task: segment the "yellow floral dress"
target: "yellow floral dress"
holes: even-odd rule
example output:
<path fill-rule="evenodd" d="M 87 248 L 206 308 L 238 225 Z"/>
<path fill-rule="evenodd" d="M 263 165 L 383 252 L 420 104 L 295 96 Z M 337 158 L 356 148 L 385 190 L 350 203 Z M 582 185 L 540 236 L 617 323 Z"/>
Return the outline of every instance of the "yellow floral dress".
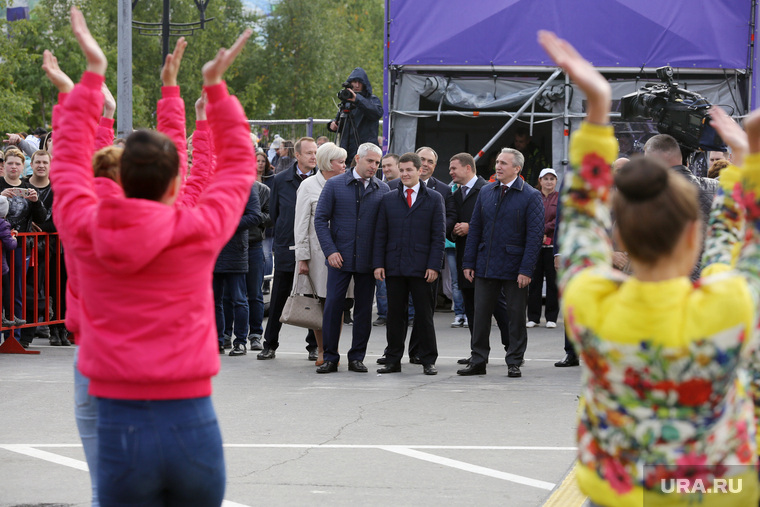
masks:
<path fill-rule="evenodd" d="M 717 479 L 741 479 L 741 491 L 730 494 L 703 494 L 697 505 L 744 506 L 758 505 L 757 452 L 752 400 L 747 388 L 749 381 L 745 368 L 754 350 L 753 330 L 757 328 L 756 312 L 760 291 L 760 252 L 758 248 L 760 209 L 752 189 L 760 188 L 760 161 L 741 172 L 735 168 L 721 178 L 721 189 L 713 207 L 704 256 L 702 278 L 693 284 L 686 276 L 659 282 L 641 282 L 611 268 L 609 196 L 612 180 L 610 164 L 618 154 L 612 127 L 584 123 L 571 139 L 570 162 L 576 170 L 567 174 L 562 198 L 561 239 L 561 283 L 566 329 L 582 360 L 583 389 L 579 411 L 577 476 L 580 488 L 596 504 L 616 507 L 694 505 L 695 495 L 669 493 L 666 486 L 671 479 L 686 478 L 710 485 Z M 736 264 L 731 270 L 733 248 Z"/>

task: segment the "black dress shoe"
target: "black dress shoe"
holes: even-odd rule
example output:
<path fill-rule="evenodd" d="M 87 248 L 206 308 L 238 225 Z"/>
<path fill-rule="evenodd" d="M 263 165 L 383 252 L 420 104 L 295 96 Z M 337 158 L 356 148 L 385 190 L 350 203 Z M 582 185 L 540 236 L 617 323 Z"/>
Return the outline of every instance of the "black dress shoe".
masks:
<path fill-rule="evenodd" d="M 267 360 L 274 359 L 276 356 L 274 349 L 264 348 L 264 350 L 257 355 L 257 359 L 260 360 Z"/>
<path fill-rule="evenodd" d="M 579 366 L 579 360 L 577 356 L 566 355 L 564 359 L 555 363 L 554 366 L 557 367 L 570 367 Z"/>
<path fill-rule="evenodd" d="M 349 371 L 365 373 L 369 371 L 368 370 L 366 366 L 364 365 L 362 361 L 358 360 L 352 360 L 354 361 L 349 361 L 349 363 L 348 367 Z"/>
<path fill-rule="evenodd" d="M 518 365 L 509 365 L 508 368 L 508 377 L 515 378 L 521 377 L 521 373 L 520 369 Z"/>
<path fill-rule="evenodd" d="M 218 347 L 219 351 L 219 354 L 223 354 L 222 355 L 226 354 L 226 352 L 224 348 L 223 343 L 219 343 Z"/>
<path fill-rule="evenodd" d="M 464 368 L 457 371 L 457 375 L 467 376 L 478 375 L 482 375 L 486 374 L 486 367 L 485 363 L 473 363 L 471 362 Z"/>
<path fill-rule="evenodd" d="M 432 365 L 423 365 L 423 373 L 426 375 L 437 375 L 438 372 L 436 366 L 431 364 Z"/>
<path fill-rule="evenodd" d="M 384 355 L 382 356 L 376 360 L 376 363 L 379 364 L 383 365 L 387 364 L 387 357 Z"/>
<path fill-rule="evenodd" d="M 467 358 L 458 359 L 457 364 L 465 365 L 469 364 L 471 360 L 471 356 Z"/>
<path fill-rule="evenodd" d="M 308 349 L 308 360 L 313 362 L 318 360 L 318 350 L 316 349 Z"/>
<path fill-rule="evenodd" d="M 398 363 L 394 364 L 387 364 L 383 367 L 377 369 L 377 373 L 381 374 L 402 372 L 401 371 L 401 365 Z"/>
<path fill-rule="evenodd" d="M 321 374 L 332 373 L 338 371 L 338 363 L 330 361 L 326 361 L 316 369 L 316 373 Z"/>
<path fill-rule="evenodd" d="M 422 364 L 422 363 L 419 357 L 417 356 L 410 356 L 409 360 L 410 364 Z"/>

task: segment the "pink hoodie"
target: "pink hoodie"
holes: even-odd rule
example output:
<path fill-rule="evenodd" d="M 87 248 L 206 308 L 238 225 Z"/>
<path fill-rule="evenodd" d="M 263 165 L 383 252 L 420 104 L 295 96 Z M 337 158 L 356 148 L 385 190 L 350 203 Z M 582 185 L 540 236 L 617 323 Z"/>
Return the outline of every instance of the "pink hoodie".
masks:
<path fill-rule="evenodd" d="M 255 178 L 255 170 L 248 169 L 254 156 L 245 115 L 237 99 L 229 96 L 224 83 L 206 89 L 209 98 L 208 113 L 210 127 L 219 155 L 217 174 L 192 208 L 170 207 L 158 202 L 139 199 L 100 197 L 95 191 L 90 163 L 95 129 L 103 99 L 100 87 L 104 77 L 86 72 L 63 106 L 56 154 L 51 171 L 54 191 L 56 195 L 54 216 L 68 254 L 76 259 L 79 283 L 80 309 L 80 333 L 84 336 L 79 357 L 79 370 L 91 380 L 90 393 L 97 396 L 125 399 L 172 399 L 208 396 L 211 392 L 211 378 L 219 369 L 211 280 L 215 259 L 236 228 Z"/>

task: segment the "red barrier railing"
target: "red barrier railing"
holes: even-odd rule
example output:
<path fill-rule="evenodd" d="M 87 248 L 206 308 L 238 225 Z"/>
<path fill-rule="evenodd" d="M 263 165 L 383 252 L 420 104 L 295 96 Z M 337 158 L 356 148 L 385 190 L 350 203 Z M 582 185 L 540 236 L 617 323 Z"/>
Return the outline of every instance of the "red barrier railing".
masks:
<path fill-rule="evenodd" d="M 12 336 L 12 330 L 64 323 L 64 317 L 61 308 L 61 295 L 65 290 L 61 283 L 62 250 L 58 233 L 33 232 L 29 233 L 19 233 L 17 237 L 18 245 L 17 249 L 12 251 L 3 251 L 10 269 L 7 278 L 9 305 L 1 304 L 7 320 L 13 321 L 16 314 L 16 256 L 20 250 L 22 260 L 21 267 L 23 271 L 21 283 L 21 318 L 27 320 L 25 324 L 17 326 L 7 326 L 0 324 L 0 331 L 10 331 L 11 335 L 0 347 L 0 353 L 39 353 L 39 351 L 26 351 Z M 27 286 L 31 275 L 34 298 L 32 311 L 30 316 L 27 305 Z M 38 303 L 40 295 L 44 299 L 43 312 L 44 319 L 40 320 L 40 307 Z M 0 284 L 0 301 L 4 301 L 3 286 Z M 56 275 L 51 288 L 51 273 Z M 40 281 L 43 285 L 45 291 L 40 294 Z M 54 262 L 55 270 L 51 272 L 51 262 Z M 41 247 L 43 255 L 42 264 L 40 257 Z M 50 308 L 51 296 L 54 308 Z M 31 252 L 28 244 L 31 243 Z"/>

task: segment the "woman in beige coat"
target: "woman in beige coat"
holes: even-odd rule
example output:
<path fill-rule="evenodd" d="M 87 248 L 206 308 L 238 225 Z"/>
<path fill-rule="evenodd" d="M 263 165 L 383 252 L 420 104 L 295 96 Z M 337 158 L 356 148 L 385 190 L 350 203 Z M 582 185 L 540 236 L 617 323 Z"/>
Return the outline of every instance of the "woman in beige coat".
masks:
<path fill-rule="evenodd" d="M 297 191 L 294 232 L 295 240 L 295 256 L 298 266 L 298 276 L 294 278 L 295 291 L 300 294 L 312 294 L 316 290 L 316 296 L 324 301 L 326 297 L 327 273 L 327 267 L 325 263 L 325 257 L 322 251 L 314 227 L 314 217 L 317 203 L 326 181 L 332 177 L 345 173 L 347 152 L 329 141 L 318 148 L 317 153 L 317 166 L 319 170 L 315 176 L 308 178 L 302 182 Z M 315 335 L 318 346 L 318 359 L 315 364 L 319 367 L 323 362 L 322 330 L 314 330 Z M 309 275 L 314 286 L 313 290 L 307 276 L 301 275 Z"/>

